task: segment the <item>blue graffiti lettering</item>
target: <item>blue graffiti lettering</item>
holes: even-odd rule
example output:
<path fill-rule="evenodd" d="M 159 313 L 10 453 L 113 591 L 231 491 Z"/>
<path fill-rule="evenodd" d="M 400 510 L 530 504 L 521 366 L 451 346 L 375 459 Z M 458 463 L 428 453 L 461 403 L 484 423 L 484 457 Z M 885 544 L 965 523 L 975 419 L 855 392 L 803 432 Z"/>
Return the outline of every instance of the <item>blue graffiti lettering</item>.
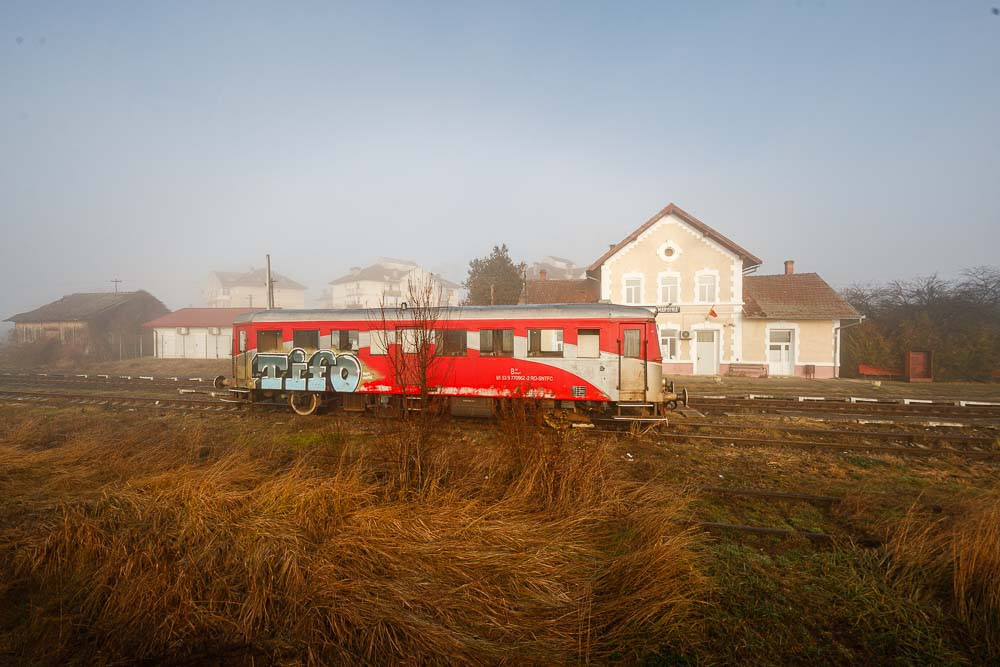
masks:
<path fill-rule="evenodd" d="M 355 355 L 347 354 L 338 355 L 333 351 L 328 349 L 318 350 L 307 359 L 305 349 L 295 348 L 286 354 L 266 353 L 256 354 L 253 359 L 252 370 L 253 377 L 258 378 L 260 389 L 299 391 L 335 391 L 343 393 L 355 392 L 360 384 L 362 367 L 360 362 Z"/>

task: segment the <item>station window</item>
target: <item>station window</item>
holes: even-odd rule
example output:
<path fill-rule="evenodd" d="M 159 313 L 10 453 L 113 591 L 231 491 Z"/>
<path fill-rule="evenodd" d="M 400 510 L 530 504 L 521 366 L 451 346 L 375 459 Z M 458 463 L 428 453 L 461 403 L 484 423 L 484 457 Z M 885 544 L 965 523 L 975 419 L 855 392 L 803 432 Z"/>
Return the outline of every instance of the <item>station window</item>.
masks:
<path fill-rule="evenodd" d="M 319 347 L 319 330 L 295 330 L 293 333 L 293 348 L 301 348 L 307 351 L 316 351 Z"/>
<path fill-rule="evenodd" d="M 256 338 L 257 350 L 258 353 L 265 353 L 282 352 L 281 330 L 264 330 L 257 332 Z"/>
<path fill-rule="evenodd" d="M 625 278 L 624 285 L 624 302 L 627 304 L 637 304 L 641 303 L 642 282 L 641 278 L 635 277 Z"/>
<path fill-rule="evenodd" d="M 436 332 L 436 354 L 439 356 L 466 356 L 467 352 L 467 332 L 463 330 L 440 330 Z"/>
<path fill-rule="evenodd" d="M 577 358 L 600 358 L 600 329 L 578 329 Z"/>
<path fill-rule="evenodd" d="M 711 274 L 702 274 L 697 277 L 697 293 L 698 301 L 702 303 L 712 303 L 717 301 L 716 290 L 717 292 L 717 285 L 716 276 Z"/>
<path fill-rule="evenodd" d="M 674 328 L 660 328 L 660 346 L 663 359 L 670 360 L 676 360 L 678 357 L 678 330 Z"/>
<path fill-rule="evenodd" d="M 563 329 L 528 329 L 528 357 L 563 357 Z"/>
<path fill-rule="evenodd" d="M 480 356 L 512 357 L 514 353 L 514 337 L 512 329 L 480 330 Z"/>
<path fill-rule="evenodd" d="M 680 286 L 679 288 L 680 280 L 679 276 L 673 275 L 661 275 L 659 278 L 659 287 L 660 291 L 659 300 L 661 304 L 673 304 L 679 302 Z"/>
<path fill-rule="evenodd" d="M 340 352 L 350 352 L 357 351 L 359 346 L 359 334 L 358 330 L 331 330 L 331 347 Z"/>

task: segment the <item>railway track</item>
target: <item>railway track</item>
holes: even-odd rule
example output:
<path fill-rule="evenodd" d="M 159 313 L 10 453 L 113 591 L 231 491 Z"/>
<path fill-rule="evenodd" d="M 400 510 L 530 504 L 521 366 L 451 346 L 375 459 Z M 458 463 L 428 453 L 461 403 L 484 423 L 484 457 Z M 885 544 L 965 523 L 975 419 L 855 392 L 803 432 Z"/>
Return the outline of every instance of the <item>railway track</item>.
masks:
<path fill-rule="evenodd" d="M 214 378 L 176 376 L 162 377 L 102 374 L 42 373 L 26 373 L 0 372 L 0 386 L 60 386 L 106 388 L 123 388 L 141 390 L 149 388 L 160 389 L 176 389 L 180 388 L 195 389 L 212 388 Z"/>
<path fill-rule="evenodd" d="M 916 457 L 955 456 L 981 460 L 998 460 L 1000 456 L 996 435 L 933 432 L 826 429 L 809 428 L 779 424 L 724 424 L 716 422 L 674 420 L 666 433 L 658 433 L 648 436 L 663 442 L 698 441 L 745 447 L 774 447 L 842 451 L 873 452 Z M 255 412 L 290 412 L 287 403 L 248 403 L 217 398 L 148 396 L 129 394 L 104 394 L 67 391 L 37 391 L 14 388 L 0 390 L 0 402 L 24 404 L 68 404 L 98 406 L 113 409 L 142 409 L 209 414 L 239 414 Z M 602 429 L 593 429 L 594 434 L 609 432 Z M 60 390 L 74 385 L 61 383 Z M 878 443 L 856 441 L 874 440 Z"/>
<path fill-rule="evenodd" d="M 155 396 L 145 396 L 82 394 L 59 392 L 46 392 L 15 390 L 0 390 L 0 402 L 12 404 L 53 405 L 73 405 L 103 407 L 111 409 L 142 409 L 209 414 L 236 414 L 257 412 L 289 411 L 287 404 L 262 403 L 251 404 L 228 400 L 195 398 L 171 398 Z"/>
<path fill-rule="evenodd" d="M 691 396 L 688 406 L 706 414 L 732 413 L 743 414 L 791 414 L 800 413 L 845 415 L 866 418 L 905 417 L 910 418 L 1000 420 L 1000 403 L 977 401 L 959 401 L 947 402 L 919 401 L 915 399 L 901 399 L 891 402 L 862 398 L 793 397 L 781 398 L 757 398 L 752 396 L 747 398 L 725 397 Z"/>
<path fill-rule="evenodd" d="M 1000 433 L 972 435 L 941 430 L 929 431 L 867 430 L 807 428 L 782 424 L 742 424 L 696 421 L 683 421 L 677 420 L 670 423 L 671 432 L 684 434 L 689 429 L 703 429 L 719 431 L 732 431 L 746 433 L 758 430 L 779 431 L 783 434 L 818 438 L 833 437 L 848 437 L 877 440 L 901 441 L 911 443 L 930 442 L 941 442 L 990 448 L 994 446 L 1000 438 Z"/>

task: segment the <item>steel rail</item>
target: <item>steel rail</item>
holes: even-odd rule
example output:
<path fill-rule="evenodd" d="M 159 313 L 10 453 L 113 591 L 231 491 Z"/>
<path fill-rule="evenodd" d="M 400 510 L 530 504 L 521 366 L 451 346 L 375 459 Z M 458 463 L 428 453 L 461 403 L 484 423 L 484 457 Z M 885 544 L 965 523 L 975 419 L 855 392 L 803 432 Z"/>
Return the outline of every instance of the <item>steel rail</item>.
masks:
<path fill-rule="evenodd" d="M 752 534 L 785 538 L 802 537 L 815 542 L 833 542 L 834 537 L 828 534 L 815 532 L 773 528 L 769 527 L 711 522 L 695 522 L 691 525 L 707 531 L 739 532 Z"/>
<path fill-rule="evenodd" d="M 945 456 L 955 456 L 981 460 L 993 460 L 1000 459 L 1000 451 L 986 451 L 963 449 L 929 448 L 830 442 L 784 440 L 764 438 L 689 434 L 676 433 L 657 437 L 662 442 L 669 442 L 673 440 L 690 439 L 720 442 L 746 447 L 763 447 L 772 446 L 807 449 L 825 449 L 843 451 L 864 451 L 890 453 L 895 455 L 924 457 Z"/>
<path fill-rule="evenodd" d="M 34 403 L 64 403 L 116 407 L 136 407 L 156 409 L 182 409 L 188 411 L 227 413 L 243 412 L 246 408 L 247 404 L 232 401 L 155 397 L 124 396 L 118 395 L 77 394 L 46 392 L 0 390 L 0 401 L 11 403 L 22 403 L 26 401 Z"/>
<path fill-rule="evenodd" d="M 799 410 L 811 412 L 830 412 L 857 415 L 930 416 L 941 416 L 965 418 L 972 417 L 1000 417 L 1000 408 L 995 406 L 973 405 L 962 406 L 937 404 L 912 404 L 880 403 L 815 400 L 728 399 L 703 399 L 689 400 L 689 407 L 702 411 L 737 410 L 752 412 L 775 412 L 781 410 Z"/>
<path fill-rule="evenodd" d="M 744 496 L 765 499 L 799 501 L 829 505 L 841 502 L 841 498 L 834 496 L 813 495 L 790 492 L 784 492 L 727 487 L 705 486 L 697 488 L 700 492 L 723 495 Z"/>
<path fill-rule="evenodd" d="M 785 433 L 796 433 L 821 436 L 849 436 L 888 440 L 899 439 L 906 439 L 911 441 L 922 440 L 927 440 L 983 444 L 990 445 L 998 440 L 998 436 L 988 436 L 892 431 L 881 431 L 838 429 L 819 429 L 780 425 L 767 425 L 725 424 L 713 422 L 687 421 L 673 420 L 670 426 L 676 429 L 684 427 L 703 428 L 715 430 L 749 431 L 755 429 L 762 429 L 778 431 Z"/>

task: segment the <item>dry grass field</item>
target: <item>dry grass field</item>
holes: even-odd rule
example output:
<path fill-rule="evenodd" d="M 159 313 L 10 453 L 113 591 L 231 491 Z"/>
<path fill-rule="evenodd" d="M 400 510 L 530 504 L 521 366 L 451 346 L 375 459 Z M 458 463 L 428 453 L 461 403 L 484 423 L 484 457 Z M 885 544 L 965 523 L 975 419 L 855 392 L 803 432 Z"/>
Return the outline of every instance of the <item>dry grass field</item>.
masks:
<path fill-rule="evenodd" d="M 1000 487 L 996 463 L 763 448 L 538 430 L 521 418 L 500 423 L 435 422 L 431 426 L 377 418 L 207 417 L 68 408 L 0 407 L 0 663 L 73 664 L 155 663 L 572 663 L 714 664 L 891 663 L 979 664 L 1000 659 Z M 826 533 L 833 542 L 703 532 L 700 522 L 750 524 Z M 705 489 L 719 486 L 789 491 L 842 498 L 836 505 L 723 496 Z"/>

